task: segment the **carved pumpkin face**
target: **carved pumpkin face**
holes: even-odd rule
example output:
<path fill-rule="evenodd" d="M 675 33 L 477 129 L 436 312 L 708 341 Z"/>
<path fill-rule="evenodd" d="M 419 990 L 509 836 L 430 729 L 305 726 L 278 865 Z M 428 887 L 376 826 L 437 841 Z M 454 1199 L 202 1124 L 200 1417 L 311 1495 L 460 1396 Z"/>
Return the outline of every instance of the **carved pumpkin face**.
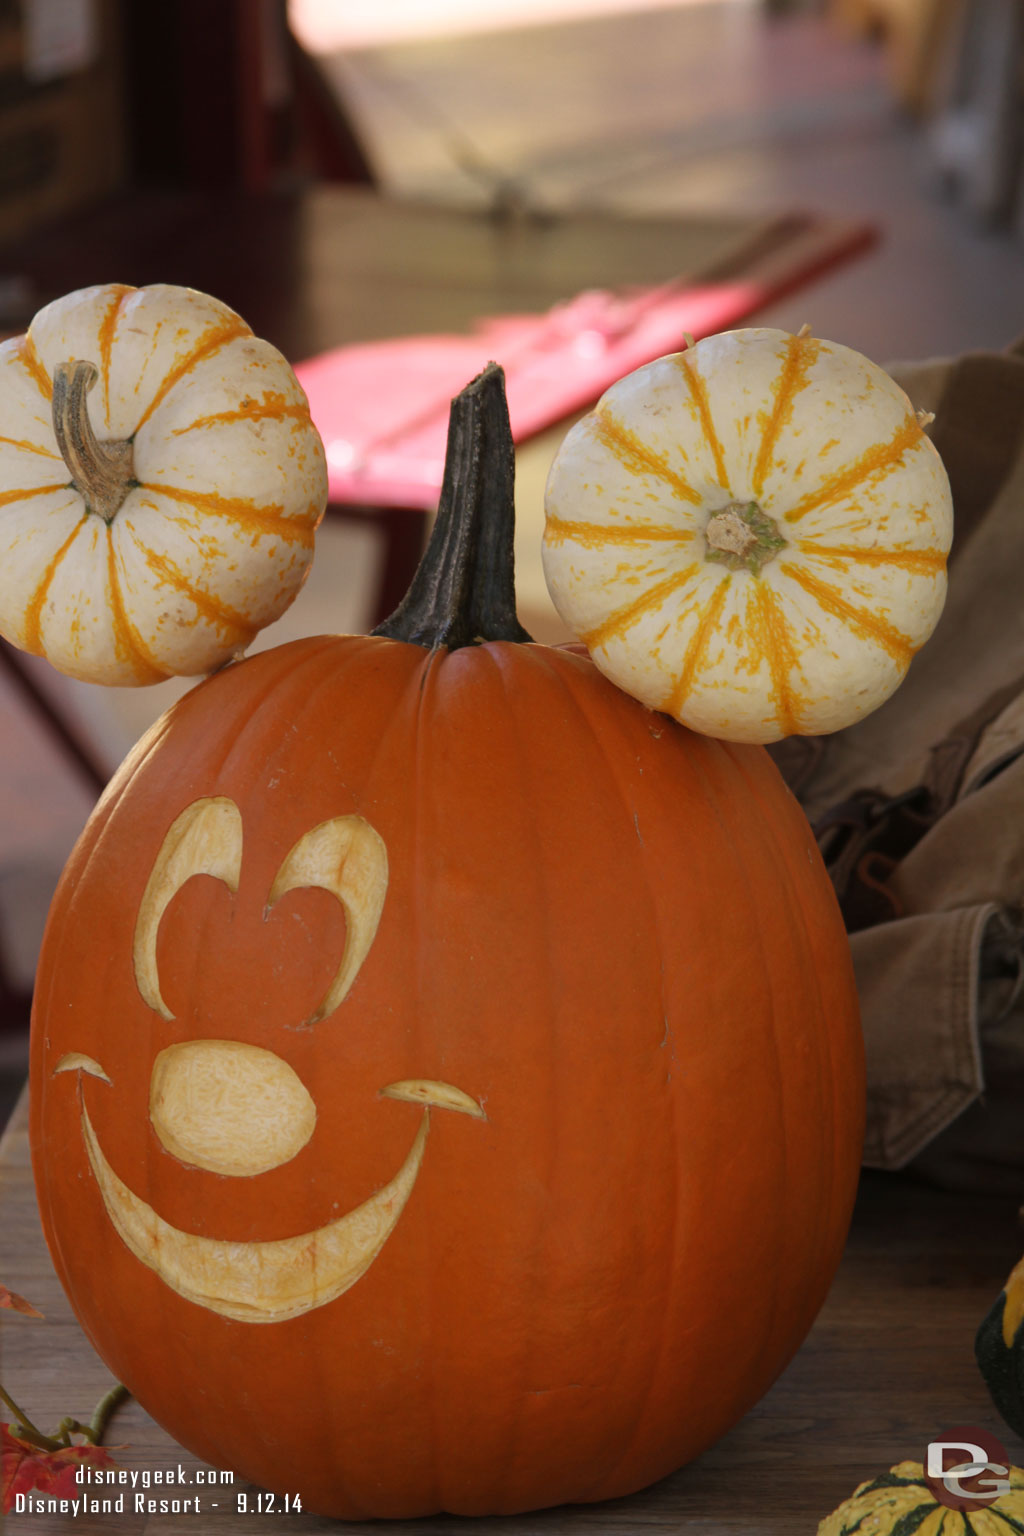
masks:
<path fill-rule="evenodd" d="M 197 1305 L 244 1322 L 277 1322 L 335 1300 L 364 1274 L 391 1233 L 414 1186 L 423 1158 L 432 1105 L 484 1118 L 480 1104 L 452 1084 L 411 1078 L 381 1087 L 380 1096 L 423 1105 L 424 1113 L 411 1149 L 394 1177 L 359 1206 L 309 1232 L 269 1241 L 236 1242 L 184 1231 L 164 1220 L 114 1172 L 99 1143 L 84 1103 L 82 1109 L 83 1138 L 108 1217 L 131 1252 L 174 1290 Z M 233 1177 L 256 1176 L 289 1162 L 310 1140 L 318 1117 L 314 1100 L 288 1062 L 276 1052 L 241 1040 L 208 1039 L 181 1041 L 160 1051 L 152 1066 L 149 1108 L 152 1130 L 165 1149 L 187 1166 Z M 381 837 L 360 816 L 348 815 L 328 820 L 301 836 L 286 858 L 271 888 L 267 910 L 291 890 L 311 888 L 325 889 L 342 904 L 346 920 L 345 948 L 325 996 L 306 1023 L 310 1026 L 334 1011 L 345 998 L 375 937 L 387 886 L 387 853 Z M 138 911 L 132 957 L 136 983 L 143 1000 L 167 1021 L 175 1019 L 160 991 L 157 938 L 163 912 L 189 878 L 211 874 L 237 893 L 243 853 L 242 820 L 235 801 L 221 797 L 195 801 L 175 819 L 159 851 Z M 100 1063 L 74 1050 L 59 1059 L 54 1073 L 78 1071 L 112 1082 Z"/>
<path fill-rule="evenodd" d="M 319 639 L 272 650 L 212 678 L 179 704 L 121 770 L 74 853 L 55 902 L 40 970 L 34 1042 L 33 1139 L 44 1224 L 59 1272 L 96 1349 L 157 1419 L 199 1455 L 340 1516 L 499 1511 L 620 1493 L 666 1473 L 715 1438 L 765 1390 L 810 1325 L 841 1251 L 858 1164 L 860 1047 L 845 938 L 806 823 L 761 750 L 701 740 L 620 695 L 580 656 L 500 643 L 436 655 L 393 641 Z M 86 1055 L 110 1081 L 72 1070 Z"/>
<path fill-rule="evenodd" d="M 58 1273 L 96 1350 L 159 1422 L 203 1459 L 341 1518 L 500 1513 L 624 1494 L 665 1474 L 711 1443 L 763 1393 L 800 1342 L 821 1303 L 842 1249 L 858 1172 L 863 1107 L 862 1052 L 849 950 L 831 887 L 805 819 L 763 750 L 698 738 L 607 684 L 586 657 L 523 643 L 500 554 L 511 549 L 511 441 L 493 369 L 455 402 L 483 433 L 468 444 L 453 425 L 452 473 L 427 558 L 385 638 L 322 637 L 277 648 L 214 675 L 171 710 L 121 767 L 81 838 L 56 894 L 40 961 L 33 1025 L 31 1137 L 42 1221 Z"/>

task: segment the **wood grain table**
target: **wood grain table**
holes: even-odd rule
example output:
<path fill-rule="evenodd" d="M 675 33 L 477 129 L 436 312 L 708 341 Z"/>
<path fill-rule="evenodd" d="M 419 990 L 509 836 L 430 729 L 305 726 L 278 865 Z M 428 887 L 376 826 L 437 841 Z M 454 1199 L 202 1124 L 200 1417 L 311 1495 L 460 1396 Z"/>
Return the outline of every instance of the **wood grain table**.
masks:
<path fill-rule="evenodd" d="M 802 1349 L 765 1398 L 734 1430 L 696 1462 L 639 1495 L 598 1505 L 566 1507 L 505 1519 L 467 1520 L 441 1516 L 414 1522 L 380 1522 L 374 1527 L 419 1536 L 564 1536 L 587 1531 L 616 1536 L 650 1530 L 710 1536 L 813 1536 L 819 1520 L 863 1480 L 904 1459 L 921 1460 L 927 1442 L 953 1426 L 976 1424 L 1001 1438 L 1014 1462 L 1024 1462 L 1024 1447 L 998 1420 L 973 1361 L 973 1334 L 1024 1243 L 1013 1199 L 942 1192 L 900 1177 L 866 1174 L 846 1254 L 828 1301 Z M 44 1310 L 45 1321 L 0 1313 L 0 1363 L 4 1385 L 43 1428 L 69 1413 L 85 1418 L 112 1380 L 78 1328 L 52 1270 L 38 1223 L 29 1160 L 26 1105 L 23 1098 L 0 1145 L 0 1277 Z M 146 1496 L 200 1499 L 199 1513 L 134 1514 L 129 1486 L 124 1514 L 81 1515 L 38 1513 L 9 1516 L 8 1531 L 43 1536 L 75 1530 L 114 1536 L 175 1536 L 283 1531 L 305 1536 L 360 1527 L 280 1510 L 258 1513 L 257 1490 L 246 1484 L 211 1487 L 197 1481 L 204 1465 L 178 1447 L 132 1400 L 117 1413 L 107 1437 L 121 1466 L 140 1473 L 182 1469 L 187 1486 L 150 1488 Z"/>

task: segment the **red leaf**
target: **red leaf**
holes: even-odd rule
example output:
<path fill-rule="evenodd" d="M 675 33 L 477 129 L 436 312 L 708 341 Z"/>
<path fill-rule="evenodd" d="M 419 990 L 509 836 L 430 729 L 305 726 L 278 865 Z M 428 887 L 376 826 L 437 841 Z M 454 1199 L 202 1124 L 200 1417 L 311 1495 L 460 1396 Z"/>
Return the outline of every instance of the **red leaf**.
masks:
<path fill-rule="evenodd" d="M 11 1291 L 0 1282 L 0 1307 L 9 1308 L 31 1317 L 42 1318 L 43 1314 L 21 1296 Z"/>
<path fill-rule="evenodd" d="M 74 1498 L 77 1493 L 76 1471 L 79 1465 L 86 1463 L 99 1467 L 116 1467 L 116 1463 L 105 1448 L 89 1444 L 80 1444 L 50 1452 L 43 1451 L 14 1434 L 8 1424 L 0 1422 L 0 1451 L 2 1455 L 2 1470 L 0 1474 L 0 1504 L 4 1513 L 10 1513 L 14 1507 L 16 1495 L 36 1489 L 56 1498 Z"/>

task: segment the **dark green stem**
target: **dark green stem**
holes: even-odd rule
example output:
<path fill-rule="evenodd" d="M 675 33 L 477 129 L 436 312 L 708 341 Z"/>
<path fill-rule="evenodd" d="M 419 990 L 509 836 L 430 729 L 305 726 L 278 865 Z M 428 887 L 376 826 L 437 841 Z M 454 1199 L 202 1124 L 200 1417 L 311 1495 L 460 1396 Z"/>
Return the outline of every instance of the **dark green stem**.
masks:
<path fill-rule="evenodd" d="M 452 401 L 444 475 L 437 518 L 426 550 L 406 596 L 393 614 L 372 632 L 376 635 L 417 644 L 432 650 L 444 647 L 450 650 L 488 640 L 529 641 L 530 637 L 516 617 L 514 586 L 514 449 L 509 422 L 502 369 L 493 362 Z"/>

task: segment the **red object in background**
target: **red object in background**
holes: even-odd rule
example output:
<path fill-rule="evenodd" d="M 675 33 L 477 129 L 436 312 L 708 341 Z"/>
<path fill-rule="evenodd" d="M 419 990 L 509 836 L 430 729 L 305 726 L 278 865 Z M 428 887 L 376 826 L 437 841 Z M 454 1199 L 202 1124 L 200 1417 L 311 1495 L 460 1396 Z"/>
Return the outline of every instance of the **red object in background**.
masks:
<path fill-rule="evenodd" d="M 586 292 L 544 314 L 508 315 L 482 319 L 469 335 L 426 335 L 337 348 L 296 366 L 296 372 L 309 397 L 312 416 L 326 444 L 331 503 L 435 509 L 441 485 L 450 399 L 492 359 L 504 367 L 513 436 L 517 443 L 593 403 L 612 382 L 645 363 L 684 346 L 687 334 L 698 337 L 726 328 L 764 303 L 769 295 L 762 283 L 739 280 L 698 286 L 671 283 L 619 295 L 601 290 Z"/>

